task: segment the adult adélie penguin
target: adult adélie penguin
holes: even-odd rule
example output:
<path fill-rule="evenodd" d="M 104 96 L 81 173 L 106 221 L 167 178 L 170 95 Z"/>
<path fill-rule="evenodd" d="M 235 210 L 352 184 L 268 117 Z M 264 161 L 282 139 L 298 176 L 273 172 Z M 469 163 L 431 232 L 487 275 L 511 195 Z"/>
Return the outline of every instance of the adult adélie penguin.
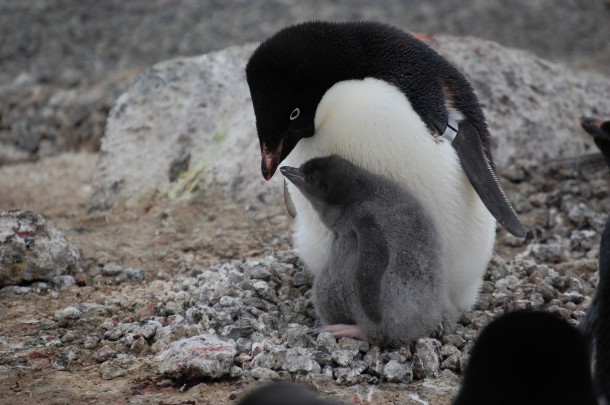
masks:
<path fill-rule="evenodd" d="M 486 122 L 472 87 L 458 70 L 425 44 L 404 31 L 375 22 L 307 22 L 285 28 L 262 43 L 252 55 L 246 68 L 262 155 L 261 167 L 264 178 L 271 179 L 281 161 L 296 168 L 312 158 L 336 154 L 373 173 L 387 177 L 416 197 L 432 217 L 439 232 L 441 261 L 450 269 L 448 301 L 454 310 L 466 311 L 474 304 L 492 250 L 495 237 L 495 218 L 512 234 L 523 238 L 525 231 L 497 181 Z M 287 188 L 297 213 L 294 234 L 295 248 L 307 267 L 316 275 L 327 261 L 333 235 L 324 225 L 308 200 L 290 183 Z"/>

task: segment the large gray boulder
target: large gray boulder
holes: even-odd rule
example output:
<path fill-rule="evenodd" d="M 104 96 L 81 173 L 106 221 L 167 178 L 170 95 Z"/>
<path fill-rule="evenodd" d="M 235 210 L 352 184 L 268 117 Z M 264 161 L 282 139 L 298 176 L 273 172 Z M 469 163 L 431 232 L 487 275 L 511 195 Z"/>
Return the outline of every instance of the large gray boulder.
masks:
<path fill-rule="evenodd" d="M 107 207 L 118 201 L 129 199 L 136 200 L 154 198 L 187 199 L 202 192 L 229 195 L 240 201 L 251 204 L 267 199 L 271 189 L 278 195 L 279 175 L 271 181 L 276 188 L 265 185 L 260 172 L 260 151 L 254 125 L 255 121 L 245 77 L 245 64 L 254 49 L 254 45 L 235 47 L 197 57 L 176 59 L 160 63 L 149 69 L 118 99 L 110 112 L 94 181 L 96 191 L 91 204 L 97 208 Z"/>
<path fill-rule="evenodd" d="M 281 178 L 275 175 L 270 184 L 265 184 L 260 173 L 260 156 L 254 116 L 244 71 L 245 65 L 255 45 L 245 45 L 196 57 L 175 59 L 157 64 L 140 77 L 116 102 L 110 113 L 94 181 L 93 208 L 107 208 L 118 202 L 148 202 L 152 198 L 187 199 L 197 195 L 230 197 L 241 203 L 252 204 L 281 200 Z M 500 168 L 515 158 L 540 159 L 582 154 L 590 148 L 591 142 L 579 127 L 579 118 L 583 115 L 610 115 L 610 79 L 595 74 L 573 71 L 525 52 L 504 47 L 493 42 L 478 39 L 436 36 L 429 43 L 461 69 L 472 82 L 479 96 L 491 127 L 496 162 Z"/>

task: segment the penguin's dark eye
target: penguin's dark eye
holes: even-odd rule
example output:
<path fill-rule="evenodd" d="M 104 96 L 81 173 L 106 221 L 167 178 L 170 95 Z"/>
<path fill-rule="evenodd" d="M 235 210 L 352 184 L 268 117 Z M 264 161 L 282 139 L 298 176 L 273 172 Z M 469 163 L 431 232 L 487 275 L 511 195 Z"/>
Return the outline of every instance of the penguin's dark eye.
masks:
<path fill-rule="evenodd" d="M 315 173 L 308 174 L 306 177 L 306 182 L 311 185 L 314 186 L 318 186 L 320 182 L 320 178 L 318 173 L 314 172 Z"/>
<path fill-rule="evenodd" d="M 299 117 L 300 113 L 300 109 L 299 108 L 295 108 L 291 113 L 289 118 L 290 118 L 291 121 L 294 120 Z"/>

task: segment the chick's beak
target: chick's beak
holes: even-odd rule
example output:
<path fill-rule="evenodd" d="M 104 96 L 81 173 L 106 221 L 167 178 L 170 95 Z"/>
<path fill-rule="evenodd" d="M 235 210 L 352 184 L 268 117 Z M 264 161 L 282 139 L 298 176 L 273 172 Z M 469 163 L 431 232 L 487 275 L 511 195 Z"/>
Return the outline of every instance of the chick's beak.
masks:
<path fill-rule="evenodd" d="M 299 187 L 306 183 L 305 174 L 298 168 L 288 166 L 284 166 L 280 168 L 282 175 L 296 186 Z"/>
<path fill-rule="evenodd" d="M 263 176 L 266 180 L 270 180 L 273 176 L 281 160 L 282 150 L 283 143 L 281 142 L 274 150 L 270 150 L 265 143 L 262 144 L 261 149 L 261 171 Z"/>

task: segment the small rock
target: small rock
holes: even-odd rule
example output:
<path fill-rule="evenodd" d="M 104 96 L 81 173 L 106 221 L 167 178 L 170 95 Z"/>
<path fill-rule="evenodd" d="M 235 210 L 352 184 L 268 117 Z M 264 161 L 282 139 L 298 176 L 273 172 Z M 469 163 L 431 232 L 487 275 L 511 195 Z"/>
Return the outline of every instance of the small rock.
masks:
<path fill-rule="evenodd" d="M 408 363 L 402 364 L 395 360 L 391 360 L 384 366 L 382 375 L 388 382 L 399 383 L 408 383 L 412 381 L 413 375 L 412 369 Z"/>
<path fill-rule="evenodd" d="M 337 346 L 337 342 L 335 337 L 329 332 L 321 332 L 316 338 L 315 345 L 320 349 L 324 349 L 330 352 L 334 350 Z"/>
<path fill-rule="evenodd" d="M 126 272 L 127 276 L 128 279 L 132 279 L 137 281 L 139 282 L 143 281 L 144 277 L 143 271 L 139 269 L 133 268 L 128 268 Z"/>
<path fill-rule="evenodd" d="M 270 369 L 265 368 L 261 367 L 256 367 L 250 371 L 250 374 L 254 379 L 262 381 L 275 381 L 280 379 L 280 377 L 278 373 Z"/>
<path fill-rule="evenodd" d="M 296 288 L 297 287 L 305 285 L 311 285 L 313 281 L 313 277 L 311 273 L 305 270 L 295 272 L 293 278 L 293 284 Z"/>
<path fill-rule="evenodd" d="M 364 341 L 354 339 L 352 338 L 344 337 L 339 340 L 338 345 L 340 349 L 351 351 L 354 356 L 358 354 L 360 350 L 363 346 L 360 343 Z M 367 349 L 368 347 L 368 342 L 367 344 Z"/>
<path fill-rule="evenodd" d="M 300 372 L 313 373 L 319 373 L 321 369 L 320 365 L 312 359 L 310 352 L 306 349 L 302 348 L 291 348 L 287 350 L 286 357 L 285 361 L 282 368 L 292 373 Z"/>
<path fill-rule="evenodd" d="M 110 380 L 121 377 L 125 376 L 127 373 L 127 371 L 118 365 L 115 360 L 106 361 L 100 365 L 100 372 L 102 379 L 106 380 Z"/>
<path fill-rule="evenodd" d="M 456 334 L 449 334 L 443 336 L 442 339 L 443 344 L 448 345 L 452 345 L 459 349 L 461 349 L 465 344 L 465 340 L 460 336 Z"/>
<path fill-rule="evenodd" d="M 124 272 L 124 268 L 119 265 L 115 263 L 108 263 L 103 266 L 102 270 L 102 274 L 105 276 L 110 277 L 114 277 Z"/>
<path fill-rule="evenodd" d="M 335 380 L 338 385 L 355 385 L 360 381 L 361 377 L 360 373 L 352 369 L 343 367 L 339 367 L 334 369 L 334 374 Z"/>
<path fill-rule="evenodd" d="M 381 376 L 383 373 L 384 364 L 381 356 L 379 347 L 375 346 L 364 356 L 363 360 L 367 366 L 368 372 L 376 376 Z"/>
<path fill-rule="evenodd" d="M 243 370 L 241 367 L 237 366 L 233 366 L 230 368 L 229 375 L 232 378 L 238 378 L 242 376 L 243 374 Z"/>
<path fill-rule="evenodd" d="M 117 353 L 110 347 L 106 345 L 101 348 L 95 353 L 94 357 L 99 363 L 104 362 L 112 358 L 116 357 Z"/>
<path fill-rule="evenodd" d="M 333 352 L 332 352 L 331 356 L 334 361 L 340 366 L 345 367 L 347 366 L 353 361 L 354 357 L 354 353 L 350 350 L 337 350 Z"/>
<path fill-rule="evenodd" d="M 65 324 L 80 318 L 82 314 L 80 310 L 73 306 L 69 306 L 61 310 L 55 312 L 54 316 L 54 320 L 61 324 Z"/>
<path fill-rule="evenodd" d="M 328 365 L 332 365 L 333 363 L 333 359 L 331 353 L 327 352 L 323 350 L 315 350 L 312 352 L 312 356 L 315 361 L 322 366 Z"/>
<path fill-rule="evenodd" d="M 70 331 L 66 333 L 61 337 L 61 339 L 62 343 L 66 343 L 74 341 L 76 337 L 74 333 Z"/>
<path fill-rule="evenodd" d="M 306 325 L 290 324 L 286 332 L 286 341 L 288 347 L 308 347 L 310 340 L 308 333 L 309 329 Z"/>
<path fill-rule="evenodd" d="M 71 363 L 76 359 L 76 354 L 71 351 L 66 353 L 57 353 L 51 360 L 51 364 L 54 369 L 61 371 L 67 371 Z"/>
<path fill-rule="evenodd" d="M 17 285 L 34 281 L 60 282 L 67 281 L 61 276 L 73 276 L 82 273 L 78 251 L 72 246 L 61 232 L 41 215 L 28 211 L 18 211 L 4 212 L 0 211 L 0 288 L 6 286 Z M 71 277 L 72 285 L 75 279 Z"/>
<path fill-rule="evenodd" d="M 173 343 L 157 356 L 156 359 L 159 363 L 159 369 L 161 373 L 174 378 L 218 378 L 230 373 L 229 372 L 236 354 L 235 343 L 232 339 L 224 339 L 212 334 L 201 335 L 182 339 Z"/>
<path fill-rule="evenodd" d="M 534 257 L 541 261 L 548 262 L 557 263 L 562 260 L 562 249 L 560 244 L 556 243 L 542 244 L 537 243 L 532 245 L 531 252 Z"/>
<path fill-rule="evenodd" d="M 440 344 L 437 339 L 428 338 L 418 339 L 416 346 L 416 352 L 414 358 L 413 371 L 417 379 L 432 376 L 436 376 L 438 373 L 440 365 Z"/>
<path fill-rule="evenodd" d="M 441 364 L 441 368 L 444 369 L 449 369 L 458 372 L 460 371 L 460 356 L 459 352 L 451 355 L 444 360 Z"/>
<path fill-rule="evenodd" d="M 84 344 L 83 344 L 85 349 L 94 349 L 98 345 L 100 340 L 99 337 L 90 335 L 85 338 Z"/>

